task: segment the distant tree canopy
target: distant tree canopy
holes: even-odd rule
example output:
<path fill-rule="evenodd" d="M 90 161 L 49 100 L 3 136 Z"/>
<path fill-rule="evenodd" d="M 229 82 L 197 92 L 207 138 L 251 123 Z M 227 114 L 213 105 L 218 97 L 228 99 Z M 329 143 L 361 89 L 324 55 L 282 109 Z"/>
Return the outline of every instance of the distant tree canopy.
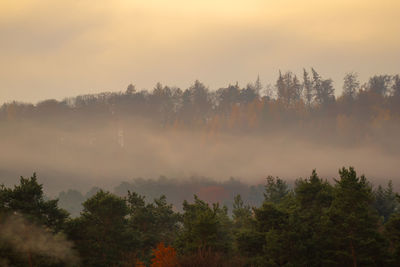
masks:
<path fill-rule="evenodd" d="M 62 101 L 46 100 L 35 105 L 15 102 L 3 104 L 0 108 L 0 120 L 5 127 L 9 123 L 25 121 L 47 123 L 51 127 L 66 129 L 75 129 L 79 122 L 85 122 L 87 127 L 94 127 L 105 123 L 117 126 L 141 120 L 165 129 L 191 129 L 212 133 L 247 130 L 266 132 L 276 131 L 289 127 L 305 133 L 312 138 L 317 138 L 323 132 L 337 139 L 361 139 L 365 137 L 372 138 L 382 132 L 395 125 L 398 129 L 400 114 L 400 75 L 374 75 L 365 83 L 361 84 L 356 73 L 347 73 L 344 78 L 341 95 L 336 97 L 332 80 L 321 76 L 313 67 L 310 71 L 304 69 L 301 78 L 291 72 L 280 72 L 274 86 L 264 86 L 259 79 L 243 88 L 236 84 L 215 90 L 211 90 L 198 80 L 185 90 L 157 83 L 152 91 L 139 91 L 130 83 L 125 92 L 84 95 L 66 99 Z M 314 132 L 309 132 L 309 128 L 314 128 Z"/>

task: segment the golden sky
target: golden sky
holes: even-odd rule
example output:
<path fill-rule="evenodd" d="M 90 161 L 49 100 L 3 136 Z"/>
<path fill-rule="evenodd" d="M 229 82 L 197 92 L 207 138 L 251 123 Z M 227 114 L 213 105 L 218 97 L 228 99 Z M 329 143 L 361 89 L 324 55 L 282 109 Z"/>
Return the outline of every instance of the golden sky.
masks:
<path fill-rule="evenodd" d="M 290 70 L 300 73 L 303 67 L 315 67 L 323 76 L 333 78 L 337 89 L 341 90 L 342 78 L 346 72 L 357 71 L 363 81 L 373 74 L 387 73 L 391 74 L 400 73 L 400 0 L 235 0 L 34 0 L 0 0 L 0 102 L 15 100 L 35 102 L 42 99 L 53 98 L 60 99 L 64 97 L 87 93 L 124 90 L 129 83 L 136 84 L 138 89 L 153 88 L 156 82 L 186 88 L 197 78 L 213 89 L 238 81 L 243 87 L 248 82 L 255 80 L 258 74 L 264 83 L 273 83 L 279 70 Z"/>

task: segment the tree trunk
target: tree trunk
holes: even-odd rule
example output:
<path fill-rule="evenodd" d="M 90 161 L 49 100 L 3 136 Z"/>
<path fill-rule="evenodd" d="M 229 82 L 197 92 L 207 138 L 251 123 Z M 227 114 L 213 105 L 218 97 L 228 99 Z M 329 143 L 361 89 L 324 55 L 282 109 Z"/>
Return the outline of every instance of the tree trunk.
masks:
<path fill-rule="evenodd" d="M 357 267 L 357 262 L 356 255 L 352 239 L 350 242 L 351 251 L 352 253 L 353 263 L 353 267 Z"/>

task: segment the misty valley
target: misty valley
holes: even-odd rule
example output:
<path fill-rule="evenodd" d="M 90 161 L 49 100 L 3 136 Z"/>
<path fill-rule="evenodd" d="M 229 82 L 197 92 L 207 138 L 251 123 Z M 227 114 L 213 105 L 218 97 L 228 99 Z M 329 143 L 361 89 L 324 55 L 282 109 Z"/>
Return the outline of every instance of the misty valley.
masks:
<path fill-rule="evenodd" d="M 138 91 L 131 83 L 124 92 L 82 95 L 62 100 L 45 100 L 34 104 L 18 102 L 3 103 L 0 112 L 0 266 L 245 266 L 400 266 L 400 199 L 399 192 L 400 132 L 400 75 L 375 75 L 362 85 L 355 72 L 346 74 L 341 95 L 336 96 L 332 80 L 321 76 L 317 71 L 304 69 L 300 77 L 291 72 L 280 72 L 274 86 L 264 86 L 259 79 L 243 88 L 236 84 L 212 91 L 198 80 L 185 90 L 158 83 L 152 91 Z"/>
<path fill-rule="evenodd" d="M 167 0 L 0 0 L 0 267 L 399 267 L 400 262 L 400 0 Z"/>

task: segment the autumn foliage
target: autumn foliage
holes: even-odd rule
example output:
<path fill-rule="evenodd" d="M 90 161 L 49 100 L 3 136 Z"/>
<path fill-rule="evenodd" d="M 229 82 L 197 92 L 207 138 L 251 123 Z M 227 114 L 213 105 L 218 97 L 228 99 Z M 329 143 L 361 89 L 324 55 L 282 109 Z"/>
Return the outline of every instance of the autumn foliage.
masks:
<path fill-rule="evenodd" d="M 170 246 L 165 246 L 163 242 L 159 243 L 155 249 L 153 249 L 153 254 L 154 258 L 152 258 L 152 260 L 151 267 L 173 267 L 178 266 L 178 260 L 177 262 L 176 252 L 174 248 Z"/>

